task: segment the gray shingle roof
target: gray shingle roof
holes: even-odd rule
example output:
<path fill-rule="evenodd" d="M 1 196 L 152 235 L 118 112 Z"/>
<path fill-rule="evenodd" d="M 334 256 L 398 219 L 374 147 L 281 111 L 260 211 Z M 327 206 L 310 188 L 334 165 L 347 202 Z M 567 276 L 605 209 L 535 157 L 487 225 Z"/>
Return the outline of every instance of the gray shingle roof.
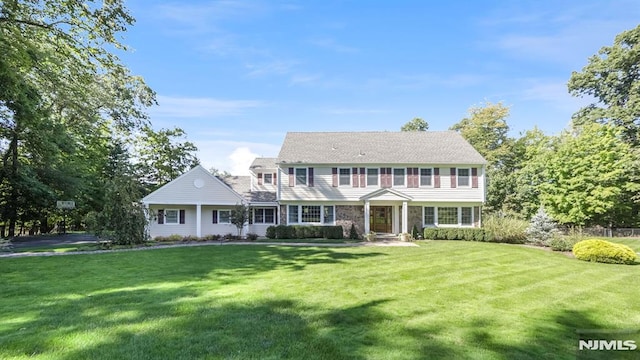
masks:
<path fill-rule="evenodd" d="M 230 176 L 223 178 L 220 179 L 235 191 L 244 197 L 247 201 L 252 202 L 276 202 L 276 193 L 267 191 L 251 191 L 251 176 Z"/>
<path fill-rule="evenodd" d="M 381 164 L 485 164 L 486 160 L 459 134 L 453 131 L 415 131 L 413 132 L 293 132 L 287 133 L 278 157 L 277 162 L 281 164 Z"/>
<path fill-rule="evenodd" d="M 276 158 L 275 158 L 259 157 L 261 158 L 256 158 L 252 163 L 250 167 L 250 169 L 254 171 L 256 170 L 273 169 L 277 169 L 276 160 Z"/>

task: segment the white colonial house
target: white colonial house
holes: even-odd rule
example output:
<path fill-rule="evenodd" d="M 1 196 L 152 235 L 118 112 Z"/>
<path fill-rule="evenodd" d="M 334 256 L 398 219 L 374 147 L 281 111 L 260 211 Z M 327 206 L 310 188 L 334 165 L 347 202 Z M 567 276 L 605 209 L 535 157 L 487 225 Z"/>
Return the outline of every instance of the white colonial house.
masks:
<path fill-rule="evenodd" d="M 198 166 L 144 198 L 143 202 L 155 216 L 149 227 L 152 236 L 175 234 L 201 236 L 212 234 L 235 233 L 235 227 L 229 223 L 230 208 L 241 202 L 251 207 L 251 220 L 244 231 L 264 236 L 268 226 L 277 224 L 298 225 L 341 225 L 347 233 L 353 223 L 359 233 L 398 233 L 411 231 L 412 227 L 479 227 L 481 223 L 481 208 L 485 200 L 486 186 L 485 168 L 486 160 L 465 140 L 456 131 L 438 132 L 293 132 L 287 134 L 277 158 L 257 158 L 250 167 L 250 176 L 219 179 Z"/>

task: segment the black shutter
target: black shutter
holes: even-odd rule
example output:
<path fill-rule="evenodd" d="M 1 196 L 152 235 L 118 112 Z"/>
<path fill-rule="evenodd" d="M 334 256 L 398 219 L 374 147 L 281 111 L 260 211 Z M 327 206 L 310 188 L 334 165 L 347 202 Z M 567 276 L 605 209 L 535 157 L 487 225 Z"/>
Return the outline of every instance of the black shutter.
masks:
<path fill-rule="evenodd" d="M 179 223 L 181 224 L 185 224 L 185 211 L 186 210 L 182 209 L 180 210 L 179 211 Z"/>
<path fill-rule="evenodd" d="M 164 209 L 159 209 L 158 212 L 158 224 L 164 224 Z"/>

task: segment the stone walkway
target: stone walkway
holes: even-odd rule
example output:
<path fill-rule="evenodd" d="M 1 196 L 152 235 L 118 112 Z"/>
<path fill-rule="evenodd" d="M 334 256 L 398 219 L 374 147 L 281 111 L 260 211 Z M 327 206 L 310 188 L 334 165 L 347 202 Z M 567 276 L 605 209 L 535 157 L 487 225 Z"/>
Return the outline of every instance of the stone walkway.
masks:
<path fill-rule="evenodd" d="M 248 245 L 281 246 L 310 247 L 417 247 L 418 245 L 411 242 L 389 241 L 364 242 L 356 243 L 310 243 L 298 242 L 294 243 L 290 242 L 246 242 L 238 241 L 222 242 L 219 241 L 215 242 L 206 242 L 163 245 L 157 245 L 124 249 L 86 251 L 54 252 L 32 252 L 10 253 L 0 253 L 0 258 L 30 257 L 41 256 L 58 256 L 88 254 L 97 254 L 119 252 L 139 251 L 169 248 L 186 247 L 209 246 L 226 246 L 237 245 L 244 246 Z"/>

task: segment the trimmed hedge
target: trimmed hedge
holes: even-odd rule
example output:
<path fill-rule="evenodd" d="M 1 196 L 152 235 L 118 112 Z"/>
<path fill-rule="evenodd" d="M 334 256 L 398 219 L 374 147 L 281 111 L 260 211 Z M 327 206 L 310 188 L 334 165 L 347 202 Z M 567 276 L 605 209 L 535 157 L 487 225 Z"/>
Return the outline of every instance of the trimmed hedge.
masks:
<path fill-rule="evenodd" d="M 266 230 L 266 237 L 270 239 L 302 239 L 315 238 L 338 239 L 343 239 L 343 228 L 340 226 L 316 226 L 294 225 L 278 225 L 276 226 L 269 226 Z"/>
<path fill-rule="evenodd" d="M 625 245 L 597 239 L 589 239 L 578 242 L 574 245 L 572 251 L 576 258 L 581 260 L 595 262 L 618 264 L 634 264 L 637 257 L 636 253 L 629 247 Z"/>
<path fill-rule="evenodd" d="M 453 240 L 476 241 L 491 241 L 491 239 L 485 231 L 484 229 L 476 228 L 425 228 L 423 231 L 423 235 L 424 239 L 441 240 Z"/>

